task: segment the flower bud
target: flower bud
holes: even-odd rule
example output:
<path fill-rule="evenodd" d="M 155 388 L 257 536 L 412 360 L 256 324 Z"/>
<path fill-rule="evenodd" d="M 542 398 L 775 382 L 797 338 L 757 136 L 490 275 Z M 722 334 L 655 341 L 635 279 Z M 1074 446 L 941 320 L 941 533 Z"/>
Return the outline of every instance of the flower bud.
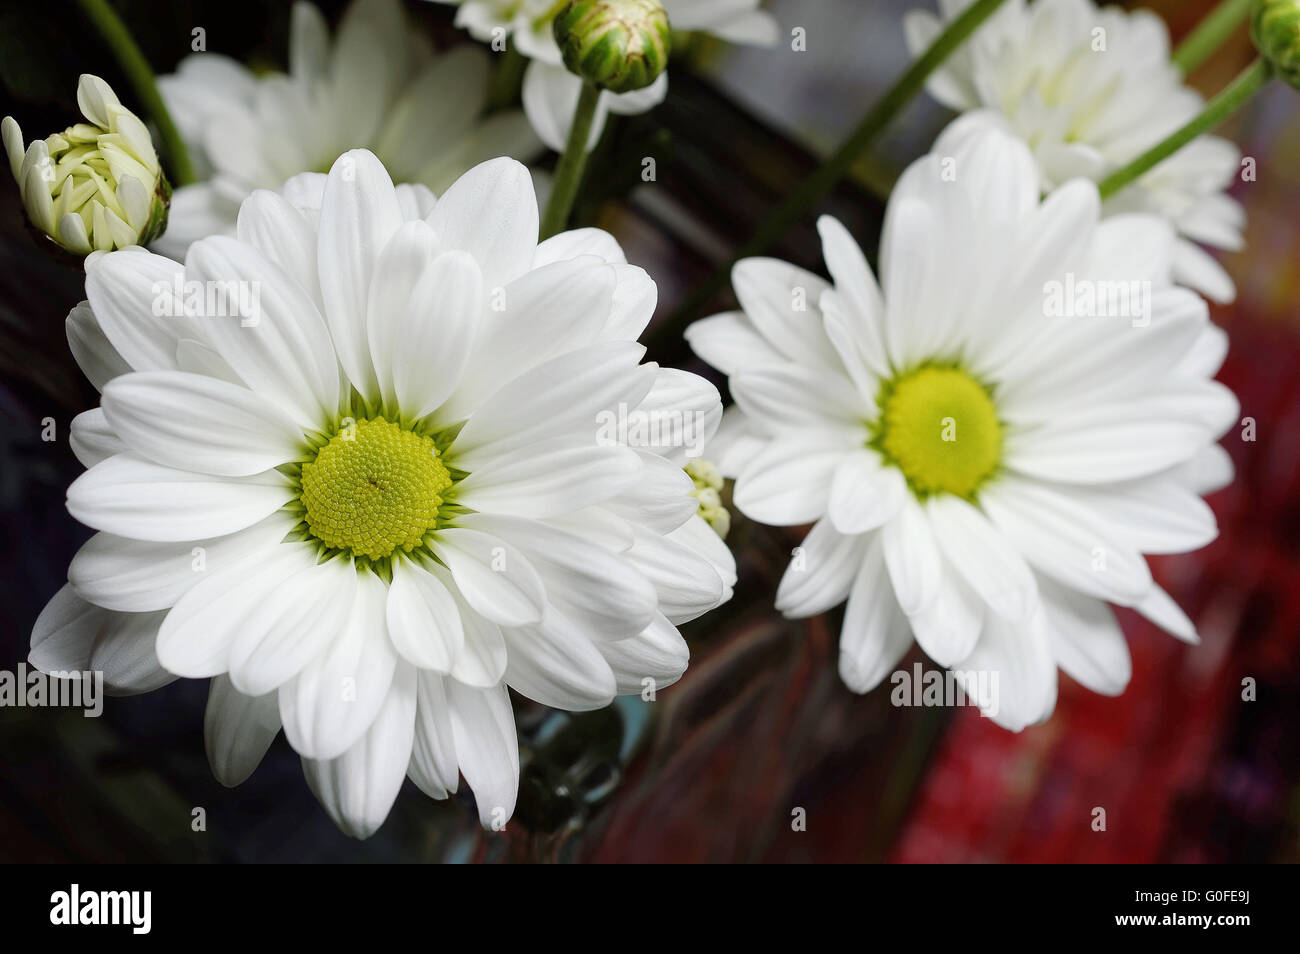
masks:
<path fill-rule="evenodd" d="M 699 458 L 690 462 L 685 468 L 686 474 L 691 478 L 693 485 L 692 495 L 699 502 L 697 512 L 723 540 L 730 530 L 731 515 L 723 503 L 721 497 L 723 478 L 714 465 L 705 459 Z"/>
<path fill-rule="evenodd" d="M 149 243 L 165 230 L 171 189 L 162 173 L 151 138 L 142 120 L 122 106 L 108 84 L 94 75 L 82 74 L 78 88 L 78 104 L 86 120 L 29 145 L 24 152 L 21 129 L 13 117 L 6 117 L 0 125 L 0 133 L 28 218 L 34 226 L 66 250 L 78 255 Z"/>
<path fill-rule="evenodd" d="M 1291 86 L 1300 88 L 1300 0 L 1256 0 L 1252 16 L 1252 38 L 1257 49 L 1275 70 L 1276 74 Z"/>
<path fill-rule="evenodd" d="M 601 89 L 616 93 L 625 93 L 649 86 L 666 68 L 670 47 L 670 29 L 667 15 L 659 0 L 572 0 L 553 20 L 553 31 L 567 69 Z"/>

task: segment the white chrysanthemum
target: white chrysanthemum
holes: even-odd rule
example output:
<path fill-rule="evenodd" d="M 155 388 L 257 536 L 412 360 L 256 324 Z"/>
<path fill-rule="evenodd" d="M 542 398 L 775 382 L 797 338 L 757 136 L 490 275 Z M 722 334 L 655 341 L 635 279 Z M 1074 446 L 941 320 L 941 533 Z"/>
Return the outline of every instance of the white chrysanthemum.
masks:
<path fill-rule="evenodd" d="M 695 375 L 639 363 L 645 350 L 635 340 L 654 311 L 656 287 L 604 231 L 578 229 L 537 244 L 537 204 L 527 169 L 507 158 L 472 169 L 436 201 L 421 188 L 396 189 L 374 155 L 357 150 L 341 157 L 329 175 L 304 174 L 279 194 L 256 191 L 240 209 L 238 238 L 212 237 L 193 244 L 184 266 L 138 248 L 104 255 L 87 266 L 87 299 L 68 318 L 71 348 L 103 400 L 73 421 L 72 446 L 88 469 L 68 490 L 68 510 L 98 532 L 72 560 L 68 581 L 35 624 L 30 660 L 44 670 L 103 669 L 110 689 L 144 692 L 177 677 L 213 677 L 206 736 L 214 772 L 227 785 L 248 777 L 282 726 L 319 798 L 345 832 L 364 838 L 382 823 L 406 774 L 435 799 L 457 788 L 458 768 L 474 791 L 484 824 L 501 824 L 513 809 L 519 774 L 507 685 L 544 704 L 574 710 L 601 707 L 618 694 L 672 683 L 687 666 L 688 648 L 674 627 L 724 600 L 735 578 L 732 557 L 698 514 L 682 448 L 619 434 L 676 435 L 698 448 L 722 417 L 716 388 Z M 674 431 L 634 429 L 659 417 L 685 425 Z"/>
<path fill-rule="evenodd" d="M 339 155 L 352 148 L 367 148 L 380 157 L 395 182 L 421 184 L 439 192 L 475 164 L 504 154 L 527 161 L 542 148 L 519 109 L 484 116 L 489 86 L 490 56 L 472 44 L 437 55 L 408 19 L 398 0 L 353 0 L 332 40 L 324 17 L 312 3 L 297 2 L 292 10 L 288 73 L 254 71 L 217 52 L 193 54 L 180 63 L 177 73 L 159 78 L 159 88 L 205 181 L 176 190 L 169 228 L 154 248 L 179 259 L 193 240 L 214 234 L 233 234 L 240 203 L 255 189 L 279 189 L 290 177 L 306 171 L 327 172 Z"/>
<path fill-rule="evenodd" d="M 82 74 L 76 96 L 85 120 L 24 148 L 21 128 L 11 116 L 4 117 L 0 130 L 12 174 L 19 185 L 24 208 L 32 224 L 68 251 L 81 255 L 139 244 L 157 236 L 167 218 L 169 187 L 162 174 L 148 130 L 138 117 L 121 105 L 110 86 L 96 75 Z"/>
<path fill-rule="evenodd" d="M 1192 624 L 1152 578 L 1143 554 L 1191 551 L 1216 537 L 1215 517 L 1199 496 L 1231 478 L 1231 463 L 1215 441 L 1234 421 L 1238 402 L 1212 379 L 1225 356 L 1226 336 L 1209 323 L 1205 301 L 1168 279 L 1176 236 L 1164 220 L 1146 214 L 1101 218 L 1096 186 L 1079 178 L 1040 201 L 1033 156 L 1019 139 L 991 128 L 976 136 L 944 137 L 903 175 L 890 201 L 883 234 L 879 286 L 860 249 L 835 219 L 818 222 L 833 285 L 794 266 L 765 258 L 741 261 L 732 276 L 743 310 L 694 323 L 687 335 L 698 355 L 728 374 L 738 410 L 731 410 L 709 452 L 735 481 L 734 505 L 749 517 L 771 525 L 814 524 L 780 584 L 777 606 L 792 618 L 824 612 L 847 598 L 839 670 L 849 687 L 863 693 L 882 681 L 915 640 L 933 660 L 962 672 L 999 672 L 1000 699 L 987 710 L 1003 725 L 1017 730 L 1052 713 L 1058 666 L 1096 692 L 1119 693 L 1130 678 L 1130 655 L 1107 603 L 1133 607 L 1181 639 L 1196 640 Z M 1131 300 L 1130 318 L 1102 317 L 1113 301 Z"/>
<path fill-rule="evenodd" d="M 524 74 L 523 106 L 536 133 L 552 150 L 564 150 L 583 81 L 566 69 L 552 32 L 552 20 L 564 5 L 553 0 L 432 0 L 458 6 L 455 24 L 468 30 L 473 37 L 488 44 L 509 37 L 519 52 L 531 60 Z M 778 37 L 777 23 L 770 15 L 758 8 L 761 0 L 662 0 L 673 30 L 705 32 L 730 42 L 767 46 L 776 44 Z M 669 81 L 665 71 L 647 88 L 623 94 L 601 93 L 589 141 L 594 146 L 602 131 L 608 113 L 632 115 L 648 111 L 664 99 Z"/>
<path fill-rule="evenodd" d="M 1184 85 L 1181 74 L 1171 62 L 1168 30 L 1161 19 L 1149 11 L 1128 12 L 1118 7 L 1099 7 L 1091 0 L 1008 0 L 929 81 L 930 94 L 951 108 L 967 112 L 970 124 L 996 122 L 1012 130 L 1033 148 L 1045 192 L 1080 175 L 1100 182 L 1195 117 L 1205 105 L 1199 94 Z M 1227 250 L 1240 250 L 1245 219 L 1241 206 L 1225 193 L 1239 173 L 1240 152 L 1231 141 L 1204 135 L 1105 203 L 1105 215 L 1145 211 L 1167 218 L 1179 232 L 1173 267 L 1175 279 L 1222 303 L 1235 298 L 1235 285 L 1221 266 L 1196 243 Z M 942 29 L 941 19 L 919 10 L 904 20 L 910 49 L 919 55 Z M 943 21 L 955 20 L 974 0 L 939 0 Z"/>

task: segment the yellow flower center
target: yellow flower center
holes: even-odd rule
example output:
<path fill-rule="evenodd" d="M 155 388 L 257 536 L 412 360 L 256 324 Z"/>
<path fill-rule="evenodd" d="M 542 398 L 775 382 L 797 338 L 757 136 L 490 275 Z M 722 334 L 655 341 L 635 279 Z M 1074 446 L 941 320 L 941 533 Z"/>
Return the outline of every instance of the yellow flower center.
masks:
<path fill-rule="evenodd" d="M 312 535 L 327 547 L 374 560 L 387 558 L 400 548 L 408 552 L 420 545 L 425 535 L 436 526 L 443 493 L 454 483 L 431 438 L 405 429 L 380 417 L 345 424 L 317 453 L 314 460 L 301 466 L 301 497 L 305 521 Z"/>
<path fill-rule="evenodd" d="M 901 470 L 915 494 L 922 498 L 945 491 L 972 500 L 980 486 L 997 471 L 1001 457 L 1002 429 L 990 391 L 966 371 L 954 366 L 924 365 L 901 375 L 886 384 L 879 400 L 881 412 L 872 444 L 883 456 Z"/>

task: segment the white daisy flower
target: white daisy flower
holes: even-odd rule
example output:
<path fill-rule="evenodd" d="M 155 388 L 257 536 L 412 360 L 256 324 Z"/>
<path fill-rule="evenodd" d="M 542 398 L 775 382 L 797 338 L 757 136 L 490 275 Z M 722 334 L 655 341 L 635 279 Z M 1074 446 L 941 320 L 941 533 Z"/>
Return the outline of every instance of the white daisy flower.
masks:
<path fill-rule="evenodd" d="M 1205 103 L 1171 62 L 1168 30 L 1161 19 L 1150 11 L 1098 6 L 1091 0 L 1009 0 L 931 78 L 927 89 L 943 104 L 966 113 L 971 125 L 996 122 L 1023 138 L 1034 151 L 1044 192 L 1080 175 L 1098 181 L 1132 161 L 1199 114 Z M 1243 247 L 1244 210 L 1226 192 L 1240 171 L 1240 152 L 1231 141 L 1204 135 L 1105 203 L 1105 215 L 1147 211 L 1170 220 L 1179 233 L 1173 266 L 1175 279 L 1220 303 L 1235 298 L 1235 285 L 1219 263 L 1197 243 L 1231 251 Z M 904 20 L 909 48 L 918 56 L 949 21 L 956 19 L 974 0 L 940 0 L 941 18 L 924 11 L 910 12 Z"/>
<path fill-rule="evenodd" d="M 552 33 L 552 20 L 566 4 L 555 0 L 432 0 L 458 6 L 455 23 L 484 43 L 498 42 L 508 37 L 518 51 L 531 60 L 523 78 L 523 106 L 535 132 L 550 149 L 564 150 L 583 81 L 565 68 L 560 50 Z M 758 8 L 762 0 L 661 0 L 673 30 L 704 32 L 734 43 L 772 46 L 778 41 L 778 26 L 771 16 Z M 643 89 L 621 94 L 601 92 L 588 144 L 593 147 L 602 132 L 607 114 L 633 115 L 646 112 L 663 100 L 668 88 L 667 72 Z"/>
<path fill-rule="evenodd" d="M 68 581 L 36 622 L 30 659 L 44 671 L 102 669 L 110 689 L 144 692 L 177 677 L 213 678 L 205 732 L 214 773 L 228 786 L 247 778 L 282 727 L 318 797 L 344 831 L 365 838 L 383 822 L 405 775 L 436 799 L 456 790 L 459 771 L 473 789 L 484 825 L 500 826 L 513 811 L 519 770 L 507 685 L 546 705 L 575 710 L 603 707 L 617 694 L 665 686 L 682 675 L 689 653 L 675 626 L 721 603 L 734 581 L 734 563 L 697 512 L 683 446 L 604 431 L 606 419 L 687 421 L 691 446 L 706 441 L 722 415 L 717 389 L 696 375 L 639 363 L 645 349 L 635 342 L 655 307 L 656 287 L 605 232 L 585 228 L 537 243 L 538 213 L 528 169 L 504 157 L 475 167 L 434 203 L 426 189 L 395 189 L 382 163 L 367 151 L 343 155 L 330 173 L 299 176 L 280 194 L 257 191 L 241 207 L 237 236 L 196 241 L 183 265 L 137 248 L 90 260 L 87 297 L 67 319 L 71 349 L 103 400 L 72 422 L 72 446 L 88 469 L 68 490 L 69 512 L 97 532 L 71 562 Z"/>
<path fill-rule="evenodd" d="M 789 617 L 813 616 L 848 600 L 841 638 L 840 675 L 858 693 L 879 685 L 915 640 L 935 662 L 967 674 L 998 672 L 1001 696 L 984 711 L 1011 730 L 1046 719 L 1055 705 L 1058 666 L 1089 688 L 1106 694 L 1122 692 L 1131 672 L 1127 647 L 1107 603 L 1134 608 L 1179 638 L 1195 642 L 1194 626 L 1153 580 L 1143 554 L 1191 551 L 1216 537 L 1216 519 L 1199 496 L 1230 480 L 1231 464 L 1215 440 L 1236 420 L 1237 401 L 1212 379 L 1226 352 L 1226 335 L 1209 323 L 1204 299 L 1169 282 L 1176 237 L 1166 221 L 1148 215 L 1101 216 L 1095 184 L 1072 180 L 1041 201 L 1033 156 L 1019 139 L 990 127 L 978 135 L 945 136 L 903 175 L 889 203 L 881 247 L 879 286 L 860 249 L 834 218 L 818 222 L 832 283 L 781 261 L 753 258 L 737 264 L 732 277 L 743 310 L 695 322 L 686 335 L 700 356 L 727 374 L 736 405 L 709 451 L 735 483 L 734 506 L 754 520 L 778 526 L 813 525 L 780 584 L 776 605 Z M 1128 295 L 1132 317 L 1114 318 L 1108 303 Z"/>
<path fill-rule="evenodd" d="M 312 3 L 297 2 L 292 9 L 288 72 L 256 72 L 220 53 L 194 53 L 181 62 L 176 73 L 158 78 L 159 88 L 205 181 L 176 190 L 169 228 L 154 248 L 174 258 L 181 258 L 192 241 L 213 234 L 233 235 L 241 202 L 255 189 L 277 189 L 299 172 L 327 172 L 338 157 L 352 148 L 366 148 L 378 155 L 396 182 L 422 184 L 439 193 L 474 164 L 505 154 L 527 161 L 542 149 L 520 110 L 507 110 L 484 117 L 489 85 L 490 56 L 472 44 L 437 55 L 408 19 L 398 0 L 353 0 L 332 40 L 323 14 Z"/>

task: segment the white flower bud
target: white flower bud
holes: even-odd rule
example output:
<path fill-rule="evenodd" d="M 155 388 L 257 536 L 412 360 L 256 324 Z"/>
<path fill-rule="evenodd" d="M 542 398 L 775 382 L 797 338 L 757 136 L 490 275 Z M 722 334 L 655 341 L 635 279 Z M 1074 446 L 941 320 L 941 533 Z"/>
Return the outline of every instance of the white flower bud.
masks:
<path fill-rule="evenodd" d="M 78 104 L 86 120 L 24 147 L 20 125 L 11 117 L 6 117 L 0 127 L 9 163 L 31 223 L 65 249 L 78 255 L 145 244 L 161 234 L 166 224 L 171 189 L 162 174 L 150 134 L 142 121 L 120 103 L 108 84 L 97 76 L 82 74 L 78 88 Z"/>

